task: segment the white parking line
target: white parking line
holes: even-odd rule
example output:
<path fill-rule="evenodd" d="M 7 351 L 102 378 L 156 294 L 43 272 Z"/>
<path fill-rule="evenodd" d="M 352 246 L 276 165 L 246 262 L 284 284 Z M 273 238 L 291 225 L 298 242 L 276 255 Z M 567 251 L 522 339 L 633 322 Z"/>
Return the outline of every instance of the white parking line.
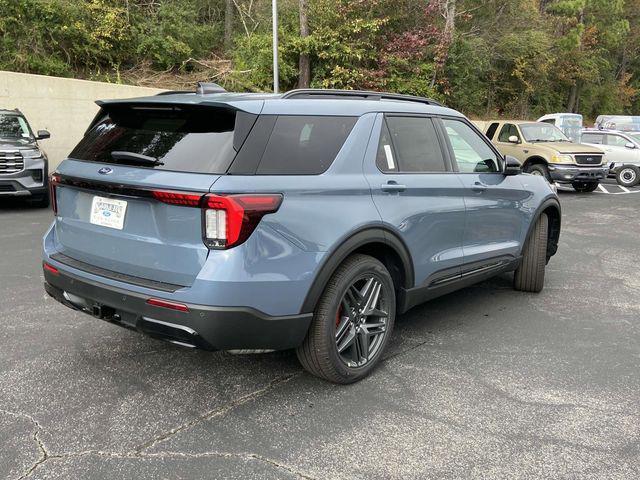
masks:
<path fill-rule="evenodd" d="M 618 192 L 614 192 L 607 190 L 601 182 L 598 186 L 599 192 L 597 190 L 596 193 L 602 193 L 612 195 L 623 195 L 627 194 L 640 193 L 640 189 L 631 190 L 623 186 L 619 185 L 613 185 L 609 184 L 609 188 L 613 187 L 618 188 L 623 191 Z"/>

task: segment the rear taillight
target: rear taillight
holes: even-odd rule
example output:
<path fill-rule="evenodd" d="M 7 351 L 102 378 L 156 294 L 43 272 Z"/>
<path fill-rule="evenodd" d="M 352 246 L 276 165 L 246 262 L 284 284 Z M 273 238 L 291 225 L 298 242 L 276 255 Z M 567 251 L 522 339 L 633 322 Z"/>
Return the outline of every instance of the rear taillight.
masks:
<path fill-rule="evenodd" d="M 154 190 L 150 193 L 157 200 L 167 204 L 192 207 L 199 207 L 203 209 L 203 238 L 206 246 L 213 249 L 227 249 L 243 243 L 252 233 L 263 216 L 277 211 L 283 199 L 282 194 L 209 194 L 203 195 L 198 193 Z"/>
<path fill-rule="evenodd" d="M 156 298 L 150 298 L 145 302 L 149 305 L 184 312 L 189 312 L 188 306 L 184 304 Z"/>
<path fill-rule="evenodd" d="M 282 199 L 282 194 L 245 194 L 223 195 L 209 194 L 204 197 L 202 206 L 204 210 L 204 241 L 209 248 L 224 249 L 233 247 L 242 243 L 248 238 L 255 229 L 262 217 L 267 214 L 276 212 L 280 206 Z"/>
<path fill-rule="evenodd" d="M 58 211 L 57 204 L 56 187 L 60 182 L 60 176 L 56 173 L 51 173 L 49 180 L 49 189 L 50 201 L 54 216 L 57 216 Z"/>

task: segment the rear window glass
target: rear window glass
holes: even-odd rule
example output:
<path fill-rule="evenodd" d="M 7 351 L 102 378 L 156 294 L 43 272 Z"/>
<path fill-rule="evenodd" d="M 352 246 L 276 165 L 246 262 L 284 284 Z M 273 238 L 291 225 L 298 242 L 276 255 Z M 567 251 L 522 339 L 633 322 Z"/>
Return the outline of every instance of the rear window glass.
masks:
<path fill-rule="evenodd" d="M 327 170 L 334 160 L 356 122 L 357 117 L 331 116 L 278 116 L 256 172 L 258 174 L 307 175 L 320 174 Z"/>
<path fill-rule="evenodd" d="M 165 170 L 201 173 L 225 173 L 236 154 L 234 147 L 234 136 L 236 129 L 236 111 L 220 108 L 185 106 L 159 107 L 127 107 L 113 108 L 92 127 L 69 156 L 76 159 L 107 163 L 116 163 Z M 239 121 L 242 114 L 237 114 Z"/>

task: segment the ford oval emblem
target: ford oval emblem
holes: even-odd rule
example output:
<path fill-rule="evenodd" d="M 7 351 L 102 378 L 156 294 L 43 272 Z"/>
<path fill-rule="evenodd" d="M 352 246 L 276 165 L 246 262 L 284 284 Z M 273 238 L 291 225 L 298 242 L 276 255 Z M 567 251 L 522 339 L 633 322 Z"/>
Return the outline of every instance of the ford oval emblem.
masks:
<path fill-rule="evenodd" d="M 112 173 L 113 171 L 113 169 L 109 167 L 103 167 L 98 170 L 99 175 L 100 174 L 107 175 Z"/>

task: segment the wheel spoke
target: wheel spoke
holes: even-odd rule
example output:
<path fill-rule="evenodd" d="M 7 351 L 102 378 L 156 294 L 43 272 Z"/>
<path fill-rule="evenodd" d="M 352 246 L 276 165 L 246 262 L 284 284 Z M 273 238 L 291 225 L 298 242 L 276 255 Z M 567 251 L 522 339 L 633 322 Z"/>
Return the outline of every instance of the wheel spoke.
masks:
<path fill-rule="evenodd" d="M 361 326 L 367 331 L 370 336 L 375 336 L 386 331 L 386 323 L 384 322 L 376 322 L 374 323 L 365 323 L 365 324 Z"/>
<path fill-rule="evenodd" d="M 351 326 L 351 322 L 349 316 L 342 316 L 339 324 L 336 330 L 336 342 L 340 343 L 341 339 L 343 338 L 345 333 L 348 331 L 348 327 Z"/>
<path fill-rule="evenodd" d="M 353 345 L 356 339 L 355 329 L 353 328 L 348 329 L 346 334 L 341 342 L 337 344 L 338 352 L 340 353 L 344 352 L 347 348 Z"/>
<path fill-rule="evenodd" d="M 365 302 L 363 314 L 368 316 L 374 310 L 378 302 L 380 293 L 382 286 L 379 282 L 373 282 L 371 287 L 366 298 L 366 302 Z"/>
<path fill-rule="evenodd" d="M 364 363 L 368 360 L 369 350 L 369 335 L 366 330 L 362 329 L 358 335 L 358 343 L 360 347 L 360 362 Z"/>

